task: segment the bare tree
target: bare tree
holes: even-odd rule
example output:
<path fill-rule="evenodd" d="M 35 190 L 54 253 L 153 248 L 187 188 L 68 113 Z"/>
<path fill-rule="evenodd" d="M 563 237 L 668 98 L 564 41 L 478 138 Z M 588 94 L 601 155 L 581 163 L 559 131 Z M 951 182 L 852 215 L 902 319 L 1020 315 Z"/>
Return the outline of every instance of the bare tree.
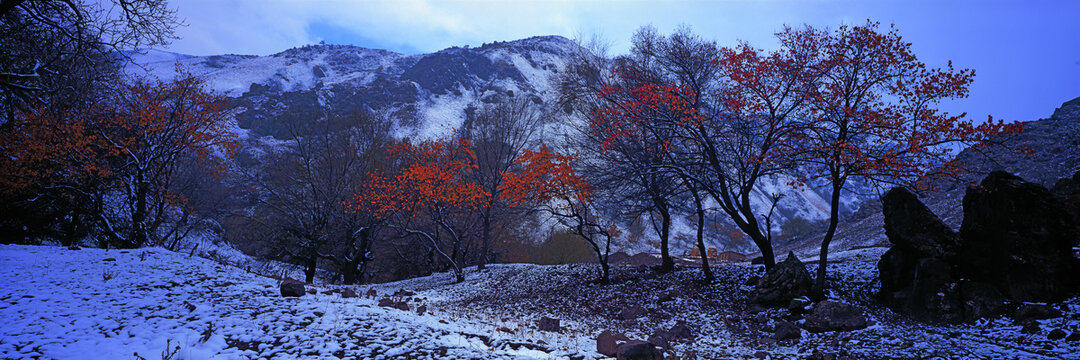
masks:
<path fill-rule="evenodd" d="M 506 213 L 507 208 L 504 200 L 499 197 L 503 180 L 502 174 L 510 171 L 514 165 L 514 161 L 532 141 L 537 130 L 541 126 L 542 115 L 536 104 L 526 97 L 518 96 L 500 103 L 485 105 L 466 119 L 462 129 L 463 136 L 471 142 L 476 156 L 475 162 L 478 167 L 472 173 L 475 180 L 490 195 L 478 208 L 481 223 L 481 244 L 478 268 L 482 270 L 491 259 L 490 250 L 493 223 Z"/>

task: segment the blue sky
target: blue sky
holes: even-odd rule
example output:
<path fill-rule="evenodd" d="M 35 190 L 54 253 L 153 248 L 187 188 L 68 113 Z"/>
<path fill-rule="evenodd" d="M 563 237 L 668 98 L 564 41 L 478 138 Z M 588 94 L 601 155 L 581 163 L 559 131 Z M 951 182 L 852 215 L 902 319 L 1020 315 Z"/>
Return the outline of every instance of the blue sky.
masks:
<path fill-rule="evenodd" d="M 896 25 L 924 62 L 939 67 L 951 59 L 956 66 L 976 69 L 976 79 L 969 98 L 943 105 L 949 112 L 967 111 L 973 119 L 982 120 L 988 115 L 1007 120 L 1028 120 L 1047 117 L 1059 104 L 1080 95 L 1080 1 L 916 0 L 903 1 L 749 0 L 693 1 L 655 0 L 612 1 L 530 0 L 505 1 L 397 0 L 385 1 L 307 0 L 185 0 L 172 3 L 188 26 L 178 30 L 179 39 L 166 50 L 196 55 L 232 53 L 266 55 L 297 46 L 323 41 L 336 44 L 350 44 L 411 54 L 432 52 L 452 46 L 479 45 L 486 42 L 511 40 L 538 35 L 561 35 L 571 38 L 590 38 L 596 35 L 608 41 L 614 54 L 626 52 L 632 32 L 646 24 L 666 33 L 681 25 L 689 25 L 697 34 L 726 46 L 744 40 L 763 48 L 776 47 L 772 34 L 786 24 L 832 27 L 842 24 L 861 24 L 867 19 Z"/>

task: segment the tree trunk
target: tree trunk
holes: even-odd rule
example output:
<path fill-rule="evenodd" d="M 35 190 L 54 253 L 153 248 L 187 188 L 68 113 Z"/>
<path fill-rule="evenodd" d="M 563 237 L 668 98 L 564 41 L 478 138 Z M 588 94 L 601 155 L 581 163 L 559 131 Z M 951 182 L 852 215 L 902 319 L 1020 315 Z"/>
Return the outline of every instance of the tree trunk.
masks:
<path fill-rule="evenodd" d="M 667 202 L 662 198 L 654 195 L 653 202 L 661 216 L 661 226 L 659 230 L 659 234 L 661 243 L 660 247 L 662 262 L 660 266 L 657 270 L 660 272 L 669 272 L 674 270 L 674 262 L 670 255 L 669 248 L 671 217 Z"/>
<path fill-rule="evenodd" d="M 697 243 L 701 256 L 701 260 L 704 277 L 706 283 L 711 283 L 714 279 L 709 263 L 707 249 L 705 245 L 703 237 L 704 230 L 705 212 L 700 198 L 695 192 L 694 196 L 698 221 L 696 232 Z"/>
<path fill-rule="evenodd" d="M 305 276 L 305 282 L 311 284 L 309 283 L 313 283 L 314 279 L 317 269 L 317 256 L 312 256 L 306 259 L 304 272 Z"/>
<path fill-rule="evenodd" d="M 125 244 L 125 247 L 136 248 L 143 246 L 147 244 L 147 234 L 145 226 L 145 222 L 147 215 L 147 194 L 148 190 L 146 185 L 143 180 L 143 175 L 141 171 L 138 171 L 136 176 L 135 193 L 135 208 L 132 215 L 132 234 L 130 244 Z"/>
<path fill-rule="evenodd" d="M 486 269 L 486 264 L 488 260 L 490 236 L 490 230 L 491 226 L 490 217 L 491 217 L 490 213 L 491 209 L 489 207 L 487 213 L 483 214 L 482 233 L 482 239 L 480 259 L 477 269 L 482 270 Z"/>
<path fill-rule="evenodd" d="M 817 273 L 813 294 L 816 299 L 823 299 L 825 295 L 825 284 L 827 264 L 828 248 L 835 234 L 838 223 L 838 213 L 841 185 L 839 182 L 833 181 L 832 192 L 830 203 L 830 214 L 829 225 L 822 242 L 819 254 Z"/>

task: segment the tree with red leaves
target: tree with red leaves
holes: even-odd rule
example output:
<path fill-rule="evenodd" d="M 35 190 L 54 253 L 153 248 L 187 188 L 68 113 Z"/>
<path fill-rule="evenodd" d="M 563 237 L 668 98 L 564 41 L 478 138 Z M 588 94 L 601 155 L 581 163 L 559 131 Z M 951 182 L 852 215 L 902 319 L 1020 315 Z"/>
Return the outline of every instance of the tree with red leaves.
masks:
<path fill-rule="evenodd" d="M 369 181 L 350 206 L 351 211 L 364 211 L 386 221 L 386 226 L 400 231 L 404 236 L 419 238 L 452 269 L 457 283 L 465 280 L 462 263 L 465 233 L 454 223 L 478 208 L 489 195 L 470 173 L 476 169 L 474 152 L 469 141 L 462 138 L 456 138 L 451 140 L 429 140 L 414 144 L 406 141 L 395 146 L 390 152 L 395 171 L 388 174 L 378 171 L 371 173 Z M 447 245 L 443 239 L 450 240 Z"/>
<path fill-rule="evenodd" d="M 904 41 L 893 26 L 882 32 L 877 22 L 856 26 L 842 26 L 830 32 L 809 27 L 802 29 L 786 28 L 777 35 L 784 49 L 815 56 L 807 62 L 809 76 L 805 85 L 807 113 L 796 142 L 801 145 L 798 158 L 812 177 L 823 179 L 828 183 L 830 192 L 830 210 L 829 225 L 822 240 L 815 289 L 819 297 L 824 292 L 828 248 L 837 228 L 841 193 L 856 179 L 880 185 L 895 185 L 926 189 L 935 177 L 956 175 L 964 169 L 952 159 L 956 145 L 975 145 L 1021 131 L 1020 125 L 1008 125 L 990 120 L 977 125 L 966 119 L 964 114 L 955 115 L 939 110 L 936 106 L 943 100 L 967 97 L 974 70 L 953 68 L 951 62 L 944 68 L 929 68 L 915 56 L 909 43 Z"/>
<path fill-rule="evenodd" d="M 560 154 L 553 152 L 545 145 L 537 151 L 526 150 L 516 161 L 523 167 L 518 173 L 504 173 L 501 197 L 508 200 L 512 206 L 527 205 L 551 215 L 561 224 L 569 228 L 589 244 L 597 256 L 600 272 L 598 281 L 603 284 L 610 282 L 608 258 L 612 239 L 620 234 L 614 223 L 606 222 L 597 211 L 593 202 L 593 189 L 585 179 L 574 170 L 574 156 Z"/>
<path fill-rule="evenodd" d="M 25 191 L 44 196 L 60 196 L 82 205 L 93 218 L 97 231 L 108 238 L 107 244 L 125 248 L 139 247 L 160 239 L 158 231 L 172 209 L 185 206 L 186 197 L 172 188 L 174 174 L 189 157 L 193 163 L 214 169 L 213 174 L 221 174 L 224 170 L 222 159 L 233 155 L 239 145 L 234 135 L 227 130 L 223 99 L 204 89 L 202 80 L 182 72 L 176 80 L 168 82 L 139 81 L 122 87 L 113 97 L 81 113 L 40 109 L 16 121 L 0 141 L 0 146 L 5 152 L 0 168 L 5 170 L 1 181 L 7 193 Z M 35 196 L 24 201 L 33 202 L 41 197 Z"/>

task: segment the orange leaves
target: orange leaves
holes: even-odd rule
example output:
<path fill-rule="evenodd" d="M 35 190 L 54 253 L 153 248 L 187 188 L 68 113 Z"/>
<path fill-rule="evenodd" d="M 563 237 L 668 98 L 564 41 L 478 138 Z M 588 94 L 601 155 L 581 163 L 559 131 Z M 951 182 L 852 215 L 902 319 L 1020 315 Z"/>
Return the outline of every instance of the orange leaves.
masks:
<path fill-rule="evenodd" d="M 584 203 L 590 201 L 592 194 L 592 189 L 586 180 L 575 172 L 573 168 L 573 156 L 558 154 L 553 152 L 546 146 L 542 146 L 538 151 L 525 150 L 524 154 L 515 161 L 524 167 L 520 173 L 503 173 L 504 182 L 500 187 L 502 191 L 501 197 L 509 201 L 512 207 L 524 204 L 546 204 L 554 199 Z"/>
<path fill-rule="evenodd" d="M 389 175 L 377 170 L 369 174 L 370 181 L 355 196 L 353 203 L 349 205 L 350 211 L 367 211 L 380 218 L 396 212 L 411 214 L 418 211 L 438 210 L 442 209 L 471 210 L 479 206 L 490 195 L 468 175 L 476 168 L 475 157 L 471 145 L 466 139 L 458 138 L 453 140 L 425 141 L 415 145 L 407 142 L 400 143 L 391 149 L 391 160 L 396 162 L 397 170 Z"/>

